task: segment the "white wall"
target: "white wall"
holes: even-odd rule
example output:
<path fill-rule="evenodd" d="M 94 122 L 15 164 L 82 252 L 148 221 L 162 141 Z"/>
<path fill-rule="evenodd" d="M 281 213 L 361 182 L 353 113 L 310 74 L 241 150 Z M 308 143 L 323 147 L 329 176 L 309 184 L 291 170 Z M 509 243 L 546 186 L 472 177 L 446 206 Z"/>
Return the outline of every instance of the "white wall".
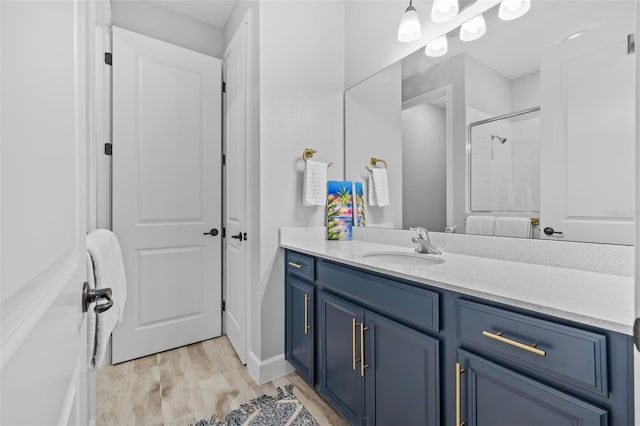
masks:
<path fill-rule="evenodd" d="M 402 133 L 401 64 L 398 62 L 345 92 L 345 179 L 365 182 L 365 191 L 369 191 L 367 184 L 369 173 L 364 166 L 370 166 L 370 157 L 383 158 L 388 164 L 388 177 L 390 205 L 383 207 L 372 207 L 366 202 L 365 213 L 367 225 L 392 222 L 395 228 L 402 228 Z"/>
<path fill-rule="evenodd" d="M 512 109 L 514 112 L 523 110 L 538 106 L 540 106 L 540 70 L 520 77 L 511 81 L 512 103 Z"/>
<path fill-rule="evenodd" d="M 426 73 L 418 74 L 402 82 L 402 97 L 403 101 L 410 99 L 432 90 L 445 86 L 450 86 L 452 99 L 451 111 L 446 112 L 452 116 L 452 150 L 451 191 L 452 219 L 450 224 L 454 224 L 458 230 L 464 229 L 466 205 L 466 141 L 467 137 L 466 126 L 466 104 L 465 97 L 466 89 L 465 72 L 466 54 L 459 54 L 429 69 Z"/>
<path fill-rule="evenodd" d="M 116 26 L 189 49 L 221 59 L 223 51 L 223 30 L 186 16 L 177 14 L 141 1 L 118 1 L 112 3 L 112 24 Z"/>
<path fill-rule="evenodd" d="M 446 109 L 425 102 L 416 106 L 402 110 L 402 149 L 403 155 L 402 182 L 403 202 L 402 206 L 403 218 L 403 228 L 422 226 L 431 231 L 443 232 L 446 225 Z"/>
<path fill-rule="evenodd" d="M 303 207 L 301 198 L 302 174 L 295 169 L 306 147 L 318 150 L 315 158 L 335 163 L 329 170 L 329 179 L 342 179 L 344 63 L 344 3 L 340 1 L 318 2 L 269 1 L 261 3 L 259 11 L 260 59 L 260 279 L 249 283 L 251 295 L 258 303 L 253 306 L 255 320 L 251 324 L 253 336 L 260 336 L 259 346 L 252 338 L 249 359 L 256 358 L 261 362 L 267 362 L 284 353 L 284 267 L 283 250 L 279 249 L 279 228 L 285 226 L 323 226 L 325 219 L 325 209 L 321 207 Z"/>
<path fill-rule="evenodd" d="M 466 54 L 465 69 L 465 77 L 466 105 L 486 113 L 492 116 L 496 116 L 506 114 L 512 112 L 512 102 L 511 81 L 490 67 L 478 61 L 470 55 Z"/>

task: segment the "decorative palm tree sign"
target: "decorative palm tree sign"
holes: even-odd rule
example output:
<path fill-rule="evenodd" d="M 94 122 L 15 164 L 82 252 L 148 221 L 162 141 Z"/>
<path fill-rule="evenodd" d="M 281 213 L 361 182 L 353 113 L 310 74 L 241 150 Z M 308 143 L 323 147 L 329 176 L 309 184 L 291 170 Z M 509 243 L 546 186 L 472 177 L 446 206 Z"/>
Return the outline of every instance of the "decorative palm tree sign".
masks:
<path fill-rule="evenodd" d="M 327 240 L 352 240 L 352 235 L 353 210 L 352 207 L 353 202 L 352 189 L 352 181 L 328 181 L 327 226 Z"/>

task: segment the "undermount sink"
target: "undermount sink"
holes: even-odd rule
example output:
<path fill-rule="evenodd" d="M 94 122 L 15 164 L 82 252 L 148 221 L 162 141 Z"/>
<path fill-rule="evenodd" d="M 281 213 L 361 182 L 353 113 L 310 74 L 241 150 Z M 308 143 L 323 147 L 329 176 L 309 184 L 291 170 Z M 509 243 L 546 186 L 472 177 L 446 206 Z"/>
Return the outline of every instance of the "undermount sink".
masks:
<path fill-rule="evenodd" d="M 444 263 L 444 260 L 435 256 L 431 255 L 414 252 L 390 251 L 381 251 L 377 252 L 372 252 L 364 253 L 361 255 L 368 263 L 401 265 L 406 266 L 429 266 Z"/>

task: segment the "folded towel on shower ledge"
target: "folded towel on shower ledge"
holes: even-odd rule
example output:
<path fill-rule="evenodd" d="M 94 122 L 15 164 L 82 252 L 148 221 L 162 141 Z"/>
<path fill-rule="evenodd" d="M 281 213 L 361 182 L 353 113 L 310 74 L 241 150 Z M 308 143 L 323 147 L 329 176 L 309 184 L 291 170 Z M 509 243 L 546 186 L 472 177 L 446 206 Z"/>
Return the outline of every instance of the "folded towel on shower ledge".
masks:
<path fill-rule="evenodd" d="M 481 216 L 471 215 L 466 217 L 465 234 L 486 235 L 494 235 L 495 226 L 495 222 L 496 218 L 493 216 Z"/>
<path fill-rule="evenodd" d="M 303 206 L 325 206 L 327 194 L 327 165 L 328 164 L 307 159 L 305 165 L 305 169 L 303 183 Z"/>
<path fill-rule="evenodd" d="M 509 237 L 528 238 L 532 238 L 532 230 L 531 219 L 527 217 L 497 217 L 495 220 L 495 228 L 494 235 L 497 236 Z"/>

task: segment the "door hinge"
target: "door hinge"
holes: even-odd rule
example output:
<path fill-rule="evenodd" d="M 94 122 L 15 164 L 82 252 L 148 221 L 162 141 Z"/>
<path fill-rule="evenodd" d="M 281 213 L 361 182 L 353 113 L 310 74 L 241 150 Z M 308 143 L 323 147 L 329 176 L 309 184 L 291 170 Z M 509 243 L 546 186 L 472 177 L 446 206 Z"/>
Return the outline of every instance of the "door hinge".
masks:
<path fill-rule="evenodd" d="M 226 93 L 226 83 L 224 80 L 222 83 L 222 92 L 225 93 Z"/>
<path fill-rule="evenodd" d="M 104 154 L 110 156 L 112 156 L 112 143 L 105 143 L 104 146 Z"/>
<path fill-rule="evenodd" d="M 226 228 L 224 227 L 222 227 L 222 238 L 225 238 L 226 236 Z"/>
<path fill-rule="evenodd" d="M 226 155 L 224 154 L 222 154 L 222 164 L 223 166 L 226 165 Z"/>
<path fill-rule="evenodd" d="M 636 350 L 640 351 L 640 318 L 636 318 L 634 322 L 633 329 L 633 339 L 636 349 Z"/>
<path fill-rule="evenodd" d="M 110 52 L 105 52 L 104 57 L 105 64 L 110 65 L 111 67 L 112 63 L 112 53 Z"/>
<path fill-rule="evenodd" d="M 226 301 L 222 301 L 222 306 L 221 306 L 223 313 L 226 309 Z"/>
<path fill-rule="evenodd" d="M 632 33 L 627 35 L 627 55 L 631 55 L 631 54 L 635 53 L 635 35 L 636 34 Z"/>

